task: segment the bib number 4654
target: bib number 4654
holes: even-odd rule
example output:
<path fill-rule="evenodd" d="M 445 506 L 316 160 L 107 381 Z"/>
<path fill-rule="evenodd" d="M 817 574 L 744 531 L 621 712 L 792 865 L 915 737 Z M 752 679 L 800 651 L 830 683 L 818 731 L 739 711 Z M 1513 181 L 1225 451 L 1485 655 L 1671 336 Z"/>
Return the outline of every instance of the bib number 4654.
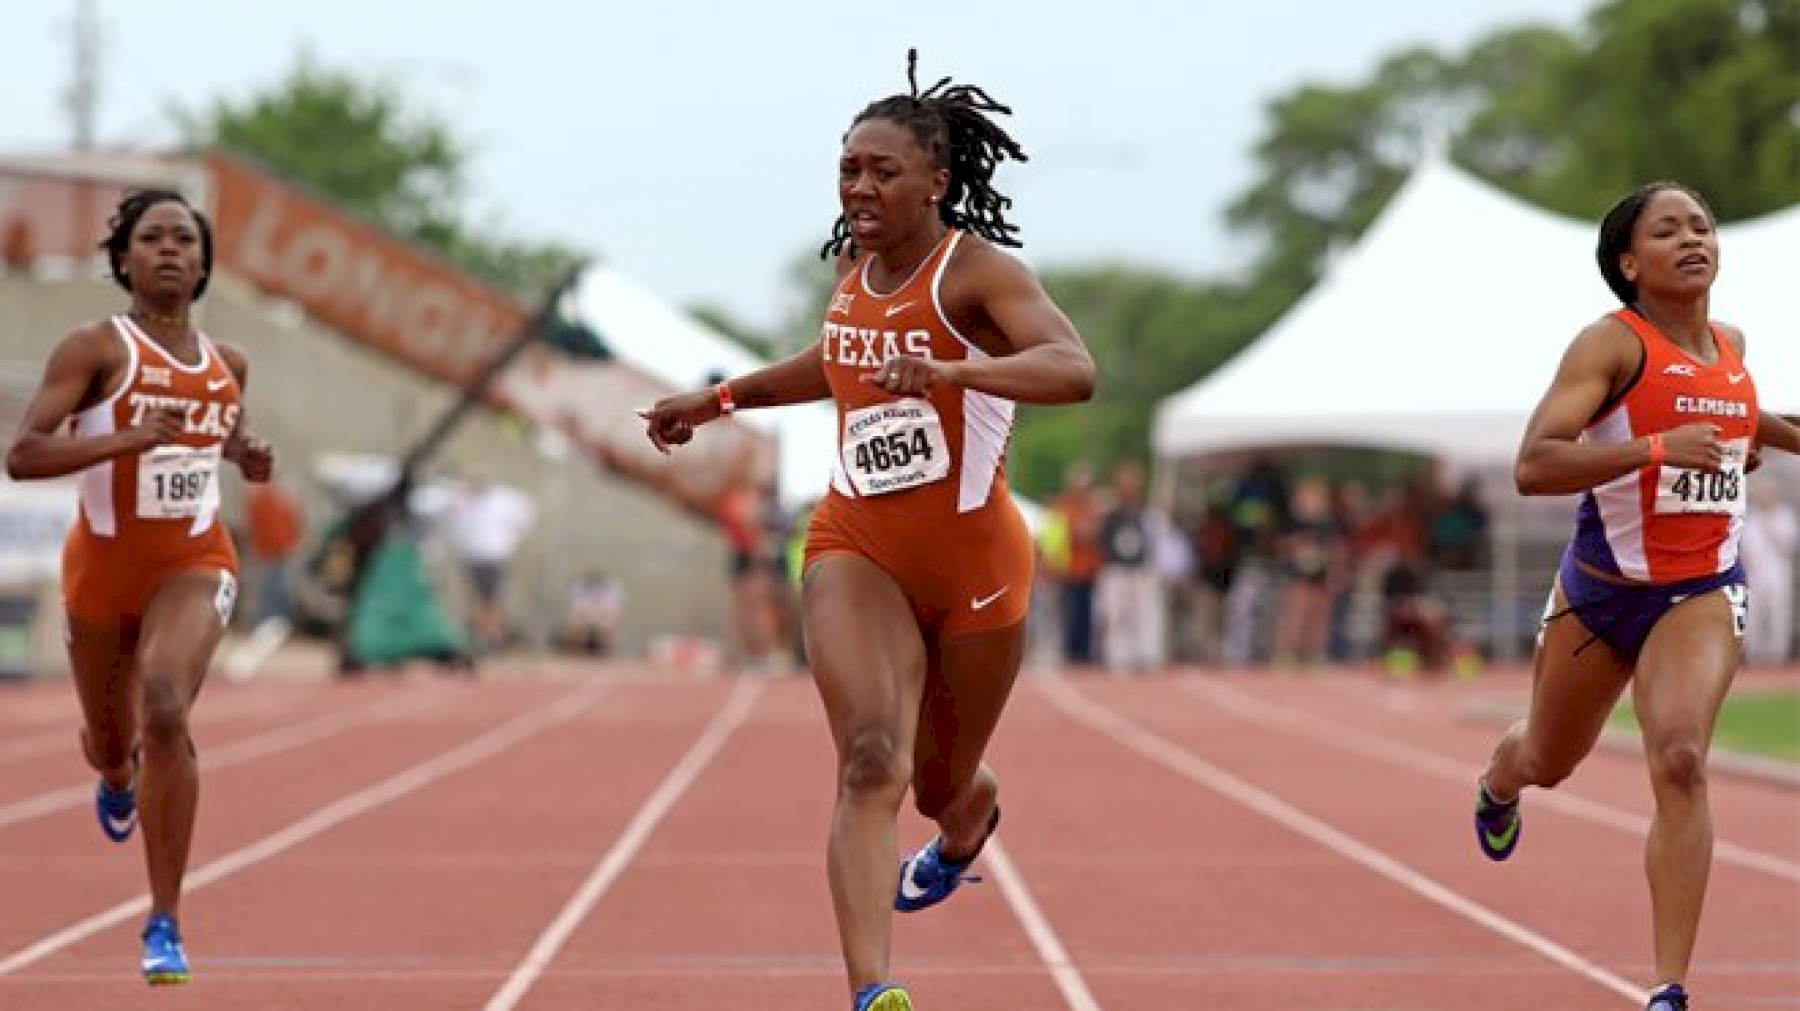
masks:
<path fill-rule="evenodd" d="M 854 465 L 865 475 L 872 475 L 896 468 L 908 466 L 916 459 L 928 461 L 933 458 L 933 450 L 924 429 L 915 429 L 910 432 L 891 432 L 856 445 Z"/>

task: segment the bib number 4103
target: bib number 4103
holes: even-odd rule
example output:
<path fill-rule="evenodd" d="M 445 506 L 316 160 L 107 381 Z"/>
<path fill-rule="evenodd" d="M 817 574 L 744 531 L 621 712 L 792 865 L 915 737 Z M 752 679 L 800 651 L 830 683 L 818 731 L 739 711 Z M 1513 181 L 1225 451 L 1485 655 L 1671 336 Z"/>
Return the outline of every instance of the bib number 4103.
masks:
<path fill-rule="evenodd" d="M 1747 485 L 1744 469 L 1748 448 L 1748 439 L 1734 439 L 1725 441 L 1721 470 L 1714 472 L 1664 466 L 1659 471 L 1655 508 L 1658 514 L 1687 514 L 1698 513 L 1742 516 L 1745 512 Z"/>

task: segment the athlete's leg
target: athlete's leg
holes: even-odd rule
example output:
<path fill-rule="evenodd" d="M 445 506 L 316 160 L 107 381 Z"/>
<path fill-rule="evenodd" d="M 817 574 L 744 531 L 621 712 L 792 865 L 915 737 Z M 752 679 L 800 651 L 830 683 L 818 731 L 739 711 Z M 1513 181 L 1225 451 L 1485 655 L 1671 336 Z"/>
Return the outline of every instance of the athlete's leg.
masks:
<path fill-rule="evenodd" d="M 984 842 L 997 799 L 998 783 L 992 771 L 982 759 L 1023 662 L 1027 643 L 1026 624 L 1022 622 L 1004 629 L 943 638 L 928 647 L 930 657 L 914 752 L 913 790 L 917 809 L 940 826 L 942 858 L 951 863 L 965 863 Z"/>
<path fill-rule="evenodd" d="M 1606 643 L 1596 640 L 1576 614 L 1566 612 L 1567 604 L 1559 581 L 1553 593 L 1549 614 L 1535 654 L 1533 684 L 1527 718 L 1510 726 L 1495 750 L 1483 781 L 1491 799 L 1513 801 L 1526 786 L 1552 787 L 1562 782 L 1591 751 L 1631 675 L 1630 664 Z"/>
<path fill-rule="evenodd" d="M 152 914 L 177 915 L 182 881 L 188 861 L 199 791 L 197 760 L 189 731 L 189 714 L 225 628 L 236 582 L 230 573 L 212 570 L 183 572 L 165 579 L 152 597 L 143 620 L 138 655 L 142 692 L 142 762 L 140 804 L 152 898 Z"/>
<path fill-rule="evenodd" d="M 912 754 L 926 662 L 924 644 L 911 606 L 892 576 L 869 560 L 849 553 L 832 553 L 815 560 L 805 575 L 803 595 L 807 655 L 823 702 L 837 754 L 837 793 L 828 846 L 829 880 L 851 992 L 887 980 L 896 852 L 895 821 L 912 773 Z"/>
<path fill-rule="evenodd" d="M 1646 867 L 1653 907 L 1655 961 L 1661 982 L 1682 982 L 1688 969 L 1698 929 L 1711 861 L 1713 835 L 1706 785 L 1706 763 L 1716 719 L 1739 665 L 1741 641 L 1737 636 L 1733 607 L 1742 607 L 1742 587 L 1731 587 L 1680 603 L 1658 621 L 1646 642 L 1634 687 L 1634 705 L 1640 724 L 1657 809 L 1646 844 Z"/>
<path fill-rule="evenodd" d="M 113 790 L 124 790 L 133 779 L 132 754 L 136 747 L 139 722 L 139 697 L 134 655 L 139 636 L 136 620 L 124 620 L 112 626 L 67 615 L 72 676 L 83 711 L 84 723 L 81 739 L 85 759 Z"/>

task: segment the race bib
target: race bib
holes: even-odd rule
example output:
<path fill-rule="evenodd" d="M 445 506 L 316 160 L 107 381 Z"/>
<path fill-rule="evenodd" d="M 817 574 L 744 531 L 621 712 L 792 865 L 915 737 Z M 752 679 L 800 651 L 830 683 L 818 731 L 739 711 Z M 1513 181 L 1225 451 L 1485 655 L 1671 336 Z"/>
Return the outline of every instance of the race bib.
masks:
<path fill-rule="evenodd" d="M 849 412 L 845 420 L 842 450 L 844 469 L 859 496 L 874 496 L 928 484 L 947 477 L 952 464 L 940 416 L 928 400 L 908 399 Z"/>
<path fill-rule="evenodd" d="M 1660 514 L 1688 514 L 1693 513 L 1720 514 L 1740 517 L 1745 514 L 1748 488 L 1744 469 L 1748 452 L 1748 438 L 1725 441 L 1722 468 L 1716 473 L 1663 466 L 1659 470 L 1655 513 Z"/>
<path fill-rule="evenodd" d="M 186 446 L 169 445 L 154 448 L 138 458 L 137 516 L 147 519 L 182 519 L 196 517 L 216 493 L 215 483 L 221 452 L 218 445 L 201 449 Z"/>

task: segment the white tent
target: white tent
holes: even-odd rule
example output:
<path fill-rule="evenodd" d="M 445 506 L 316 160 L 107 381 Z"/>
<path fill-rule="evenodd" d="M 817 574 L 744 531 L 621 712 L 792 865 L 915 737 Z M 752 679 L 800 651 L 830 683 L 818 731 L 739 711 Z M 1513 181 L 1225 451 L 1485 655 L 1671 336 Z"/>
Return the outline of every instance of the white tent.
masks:
<path fill-rule="evenodd" d="M 1339 445 L 1407 449 L 1473 464 L 1505 462 L 1515 452 L 1527 417 L 1547 386 L 1569 342 L 1581 328 L 1617 305 L 1594 265 L 1597 224 L 1554 216 L 1481 183 L 1440 157 L 1423 162 L 1363 237 L 1290 312 L 1227 365 L 1159 405 L 1152 432 L 1156 454 L 1167 459 L 1282 445 Z M 1796 341 L 1789 291 L 1800 256 L 1800 207 L 1720 229 L 1721 272 L 1713 293 L 1713 315 L 1745 329 L 1751 367 L 1766 407 L 1785 412 L 1800 412 L 1800 341 Z"/>

